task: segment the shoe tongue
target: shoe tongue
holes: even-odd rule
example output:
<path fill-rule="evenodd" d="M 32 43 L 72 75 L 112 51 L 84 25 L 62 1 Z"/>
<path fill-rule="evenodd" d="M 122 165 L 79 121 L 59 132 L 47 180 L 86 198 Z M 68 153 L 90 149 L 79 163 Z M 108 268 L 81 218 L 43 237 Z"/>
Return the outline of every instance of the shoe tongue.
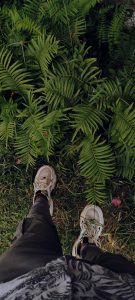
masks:
<path fill-rule="evenodd" d="M 87 222 L 84 221 L 82 228 L 82 235 L 85 235 L 83 236 L 88 237 L 88 239 L 92 240 L 96 240 L 97 238 L 97 225 L 93 223 L 88 222 L 86 221 Z"/>

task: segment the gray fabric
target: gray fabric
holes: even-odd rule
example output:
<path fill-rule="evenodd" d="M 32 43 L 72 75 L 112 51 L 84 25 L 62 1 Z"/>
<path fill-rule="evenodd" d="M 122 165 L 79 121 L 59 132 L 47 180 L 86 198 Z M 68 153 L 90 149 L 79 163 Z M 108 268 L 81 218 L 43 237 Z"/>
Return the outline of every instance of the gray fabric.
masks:
<path fill-rule="evenodd" d="M 71 256 L 67 261 L 65 257 L 62 257 L 49 263 L 44 267 L 39 268 L 32 271 L 9 282 L 3 283 L 0 284 L 0 300 L 18 300 L 43 299 L 50 300 L 48 299 L 59 300 L 68 300 L 72 299 L 77 300 L 86 299 L 84 300 L 90 299 L 107 300 L 111 299 L 120 300 L 124 299 L 133 300 L 135 299 L 135 277 L 127 274 L 117 274 L 102 267 L 96 265 L 92 266 L 86 262 L 72 258 Z"/>

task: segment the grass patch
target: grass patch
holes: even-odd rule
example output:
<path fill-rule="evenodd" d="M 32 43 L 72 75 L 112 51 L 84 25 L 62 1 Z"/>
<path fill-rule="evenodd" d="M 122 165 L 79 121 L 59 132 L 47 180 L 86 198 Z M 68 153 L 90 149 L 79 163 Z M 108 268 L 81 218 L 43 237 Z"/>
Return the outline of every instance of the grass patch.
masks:
<path fill-rule="evenodd" d="M 26 172 L 25 168 L 21 165 L 18 165 L 10 156 L 7 161 L 1 160 L 0 187 L 1 194 L 0 197 L 0 253 L 2 253 L 9 247 L 18 222 L 27 214 L 32 202 L 33 190 L 32 181 L 33 183 L 33 178 L 37 169 L 41 165 L 39 163 L 34 169 L 30 169 Z M 82 179 L 74 168 L 61 167 L 59 164 L 55 166 L 58 178 L 57 187 L 53 195 L 54 203 L 54 214 L 53 219 L 57 227 L 63 248 L 64 254 L 70 254 L 71 252 L 72 246 L 79 233 L 79 217 L 81 211 L 87 203 L 86 203 L 84 191 L 84 185 Z M 130 192 L 120 186 L 123 196 L 123 205 L 119 208 L 114 208 L 109 201 L 102 207 L 105 219 L 105 226 L 101 238 L 101 245 L 103 250 L 122 254 L 135 261 L 135 208 L 132 200 L 133 194 L 130 188 Z"/>

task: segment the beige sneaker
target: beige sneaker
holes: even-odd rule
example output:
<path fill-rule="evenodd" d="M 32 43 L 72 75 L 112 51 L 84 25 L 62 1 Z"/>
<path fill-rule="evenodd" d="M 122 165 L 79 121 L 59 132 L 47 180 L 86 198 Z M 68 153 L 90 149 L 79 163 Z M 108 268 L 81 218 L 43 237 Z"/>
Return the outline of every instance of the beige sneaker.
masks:
<path fill-rule="evenodd" d="M 54 188 L 55 188 L 57 177 L 56 179 L 56 174 L 54 170 L 51 166 L 45 165 L 38 169 L 36 176 L 34 180 L 33 186 L 34 184 L 34 191 L 33 204 L 35 201 L 35 196 L 37 191 L 42 191 L 40 192 L 46 196 L 47 196 L 49 202 L 50 210 L 50 214 L 53 215 L 53 200 L 51 198 L 51 193 Z"/>
<path fill-rule="evenodd" d="M 80 227 L 81 229 L 80 234 L 78 238 L 75 242 L 72 249 L 72 255 L 78 258 L 80 258 L 79 251 L 79 249 L 83 243 L 83 240 L 87 238 L 88 242 L 89 243 L 93 243 L 99 246 L 98 238 L 100 237 L 103 228 L 104 222 L 104 220 L 102 211 L 100 208 L 100 207 L 93 205 L 87 205 L 83 210 L 80 216 Z"/>

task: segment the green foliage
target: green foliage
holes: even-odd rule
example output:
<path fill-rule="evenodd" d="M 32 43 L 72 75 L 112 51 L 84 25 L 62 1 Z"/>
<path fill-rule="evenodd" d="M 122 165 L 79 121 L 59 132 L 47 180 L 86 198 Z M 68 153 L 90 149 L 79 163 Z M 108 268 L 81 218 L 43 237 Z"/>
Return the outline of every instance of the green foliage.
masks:
<path fill-rule="evenodd" d="M 127 108 L 123 107 L 124 105 L 119 102 L 118 102 L 116 106 L 115 108 L 114 106 L 114 116 L 112 122 L 112 126 L 111 130 L 112 134 L 112 142 L 116 143 L 116 148 L 118 148 L 120 152 L 128 151 L 131 150 L 133 151 L 133 148 L 135 148 L 135 109 L 133 108 L 133 104 L 129 105 Z"/>
<path fill-rule="evenodd" d="M 75 134 L 77 134 L 79 130 L 80 130 L 87 135 L 90 133 L 91 133 L 91 129 L 96 130 L 101 126 L 103 127 L 103 121 L 101 120 L 106 120 L 105 114 L 98 109 L 97 109 L 95 105 L 91 105 L 91 103 L 86 105 L 82 104 L 78 104 L 77 106 L 73 107 L 73 110 L 74 114 L 72 115 L 73 117 L 72 127 L 76 129 Z"/>
<path fill-rule="evenodd" d="M 34 94 L 30 93 L 28 95 L 28 103 L 22 112 L 18 116 L 19 119 L 22 119 L 22 124 L 17 136 L 15 145 L 17 153 L 21 160 L 28 165 L 34 164 L 35 159 L 40 155 L 46 156 L 47 160 L 52 153 L 53 147 L 59 140 L 59 136 L 57 136 L 57 132 L 58 124 L 63 118 L 63 112 L 59 110 L 50 112 L 51 113 L 45 114 L 44 107 L 41 103 L 42 100 L 40 98 L 36 99 L 34 98 Z"/>
<path fill-rule="evenodd" d="M 89 15 L 89 18 L 87 24 L 87 36 L 89 43 L 94 49 L 94 53 L 96 53 L 99 63 L 104 72 L 105 75 L 111 72 L 110 70 L 117 74 L 119 69 L 123 69 L 123 66 L 128 66 L 129 60 L 132 56 L 134 52 L 135 39 L 134 26 L 131 20 L 133 12 L 131 1 L 120 1 L 108 0 L 106 1 L 102 1 L 100 4 L 95 6 Z"/>
<path fill-rule="evenodd" d="M 107 196 L 106 190 L 106 186 L 102 183 L 104 182 L 91 182 L 89 179 L 89 183 L 87 185 L 87 191 L 86 189 L 87 194 L 87 198 L 88 202 L 95 204 L 98 203 L 102 204 L 104 203 Z"/>
<path fill-rule="evenodd" d="M 108 42 L 110 50 L 112 50 L 113 44 L 119 44 L 121 33 L 125 24 L 125 22 L 127 18 L 127 11 L 129 7 L 128 3 L 123 5 L 117 6 L 119 5 L 115 6 L 114 4 L 107 5 L 109 6 L 103 6 L 100 8 L 99 15 L 99 25 L 98 29 L 99 35 L 99 41 L 100 43 L 104 42 Z"/>
<path fill-rule="evenodd" d="M 128 8 L 128 4 L 124 5 L 122 5 L 118 7 L 116 7 L 115 12 L 113 16 L 109 30 L 109 32 L 108 34 L 110 46 L 111 46 L 112 43 L 116 44 L 119 43 L 120 35 L 121 35 L 121 31 L 123 28 L 124 24 L 126 20 L 126 13 Z"/>
<path fill-rule="evenodd" d="M 45 39 L 45 34 L 40 35 L 42 36 L 38 36 L 36 40 L 32 39 L 31 43 L 29 46 L 29 55 L 33 57 L 35 61 L 35 59 L 36 59 L 39 66 L 44 77 L 46 77 L 46 74 L 48 70 L 48 66 L 52 61 L 52 60 L 57 53 L 58 51 L 58 41 L 56 41 L 55 37 L 51 36 L 53 35 L 48 35 Z"/>
<path fill-rule="evenodd" d="M 45 91 L 46 101 L 51 105 L 52 109 L 58 109 L 56 108 L 61 107 L 63 108 L 69 105 L 70 105 L 71 100 L 74 92 L 74 85 L 70 79 L 63 80 L 63 79 L 59 77 L 55 77 L 51 80 L 50 80 L 46 83 L 45 84 Z"/>
<path fill-rule="evenodd" d="M 90 9 L 96 5 L 97 3 L 101 3 L 103 1 L 101 0 L 90 0 L 92 1 L 86 0 L 73 0 L 74 5 L 83 13 L 81 14 L 88 14 Z"/>
<path fill-rule="evenodd" d="M 17 5 L 16 1 L 12 1 L 14 5 L 10 4 L 1 5 L 0 18 L 0 23 L 4 30 L 0 34 L 1 39 L 0 50 L 0 91 L 1 95 L 0 126 L 1 154 L 13 148 L 16 156 L 27 166 L 34 165 L 39 156 L 44 156 L 46 160 L 59 158 L 59 163 L 62 155 L 67 156 L 68 161 L 72 157 L 75 167 L 79 167 L 80 173 L 86 182 L 86 195 L 89 202 L 101 204 L 106 197 L 106 183 L 116 176 L 132 180 L 135 174 L 135 141 L 135 110 L 134 106 L 135 94 L 135 58 L 131 36 L 134 42 L 134 34 L 132 28 L 125 27 L 128 18 L 129 8 L 128 4 L 124 5 L 116 5 L 110 1 L 103 2 L 99 0 L 87 1 L 50 0 L 38 1 L 27 0 Z M 107 74 L 109 78 L 104 78 L 103 73 Z M 99 68 L 98 63 L 103 67 L 103 71 Z M 98 60 L 94 57 L 97 55 Z"/>
<path fill-rule="evenodd" d="M 23 10 L 24 14 L 25 14 L 29 17 L 31 18 L 29 19 L 34 19 L 34 22 L 36 18 L 37 20 L 40 19 L 40 16 L 42 9 L 46 3 L 46 1 L 40 0 L 36 1 L 38 0 L 25 0 L 23 6 Z"/>
<path fill-rule="evenodd" d="M 109 145 L 106 144 L 105 141 L 99 141 L 100 137 L 99 137 L 95 139 L 94 135 L 92 133 L 84 139 L 82 143 L 82 149 L 81 151 L 79 164 L 81 168 L 81 171 L 82 175 L 88 177 L 91 181 L 98 182 L 102 182 L 104 183 L 106 179 L 109 179 L 112 175 L 114 171 L 114 159 L 113 154 Z"/>
<path fill-rule="evenodd" d="M 118 166 L 117 172 L 118 176 L 120 176 L 124 178 L 128 178 L 126 179 L 132 180 L 133 177 L 135 172 L 134 169 L 135 171 L 135 163 L 134 150 L 130 150 L 120 155 L 116 155 L 118 156 L 116 157 Z"/>
<path fill-rule="evenodd" d="M 2 48 L 0 52 L 0 74 L 1 88 L 3 91 L 8 90 L 15 91 L 19 93 L 25 93 L 26 90 L 32 88 L 32 86 L 29 82 L 29 75 L 27 71 L 22 67 L 21 63 L 17 61 L 11 64 L 12 56 L 11 52 L 6 49 Z"/>
<path fill-rule="evenodd" d="M 9 102 L 6 102 L 4 101 L 2 106 L 0 118 L 0 139 L 2 143 L 4 141 L 5 143 L 6 149 L 8 145 L 8 142 L 14 140 L 14 138 L 16 127 L 16 123 L 17 109 L 17 105 L 15 102 L 14 104 L 12 100 L 9 100 Z"/>

